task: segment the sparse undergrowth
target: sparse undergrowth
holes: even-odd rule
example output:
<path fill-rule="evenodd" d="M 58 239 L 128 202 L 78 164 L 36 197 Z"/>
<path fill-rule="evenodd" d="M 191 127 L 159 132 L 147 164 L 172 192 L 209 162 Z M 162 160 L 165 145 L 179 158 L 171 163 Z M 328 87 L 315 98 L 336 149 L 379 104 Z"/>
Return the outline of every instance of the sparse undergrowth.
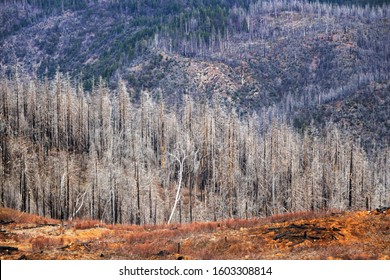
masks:
<path fill-rule="evenodd" d="M 5 208 L 0 208 L 1 229 L 0 238 L 0 247 L 5 249 L 0 251 L 0 259 L 390 259 L 390 214 L 385 211 L 380 213 L 358 212 L 334 213 L 315 213 L 309 212 L 284 214 L 261 219 L 241 220 L 230 220 L 215 222 L 163 225 L 107 225 L 98 221 L 76 220 L 62 223 L 59 221 L 28 214 Z"/>

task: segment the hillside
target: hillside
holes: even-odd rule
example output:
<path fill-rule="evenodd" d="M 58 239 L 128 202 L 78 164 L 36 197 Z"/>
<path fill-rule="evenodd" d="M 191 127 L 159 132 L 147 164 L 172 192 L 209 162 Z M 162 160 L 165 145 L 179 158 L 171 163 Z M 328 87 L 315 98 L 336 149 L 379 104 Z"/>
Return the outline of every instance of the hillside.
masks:
<path fill-rule="evenodd" d="M 0 236 L 1 259 L 41 260 L 52 259 L 98 259 L 102 260 L 113 259 L 147 259 L 151 260 L 166 259 L 339 259 L 390 260 L 390 221 L 389 210 L 366 212 L 357 212 L 301 213 L 273 216 L 265 219 L 231 220 L 216 222 L 161 226 L 146 225 L 140 226 L 102 224 L 98 221 L 67 221 L 61 225 L 60 221 L 47 219 L 7 209 L 0 208 L 1 231 Z M 4 246 L 15 248 L 6 250 Z"/>
<path fill-rule="evenodd" d="M 321 127 L 331 120 L 357 135 L 363 135 L 365 143 L 389 144 L 390 132 L 386 119 L 376 117 L 377 113 L 383 116 L 388 112 L 373 101 L 369 106 L 376 108 L 375 112 L 363 109 L 355 114 L 350 114 L 344 106 L 338 106 L 339 102 L 353 103 L 357 96 L 370 96 L 373 88 L 381 88 L 381 94 L 388 97 L 389 65 L 389 12 L 388 1 L 320 1 L 321 3 L 282 0 L 268 1 L 210 1 L 188 1 L 168 0 L 162 4 L 158 1 L 76 1 L 62 1 L 62 5 L 43 0 L 39 1 L 18 1 L 0 4 L 3 22 L 0 39 L 0 58 L 3 74 L 10 76 L 14 75 L 16 63 L 28 75 L 53 78 L 57 70 L 70 75 L 73 80 L 83 81 L 84 90 L 90 91 L 101 75 L 111 88 L 116 88 L 119 75 L 138 99 L 142 90 L 147 90 L 157 99 L 161 92 L 169 103 L 180 103 L 183 95 L 202 96 L 207 99 L 222 98 L 229 104 L 238 107 L 242 114 L 255 112 L 289 120 L 297 129 L 305 129 L 313 120 Z M 342 121 L 345 116 L 349 121 Z"/>
<path fill-rule="evenodd" d="M 138 225 L 204 222 L 232 219 L 255 219 L 295 212 L 327 212 L 333 209 L 346 211 L 371 210 L 389 204 L 390 198 L 390 122 L 390 59 L 390 7 L 385 0 L 351 5 L 351 1 L 259 0 L 166 0 L 127 1 L 85 0 L 81 1 L 15 0 L 0 3 L 0 187 L 1 206 L 59 220 L 91 219 L 113 224 L 134 224 Z"/>

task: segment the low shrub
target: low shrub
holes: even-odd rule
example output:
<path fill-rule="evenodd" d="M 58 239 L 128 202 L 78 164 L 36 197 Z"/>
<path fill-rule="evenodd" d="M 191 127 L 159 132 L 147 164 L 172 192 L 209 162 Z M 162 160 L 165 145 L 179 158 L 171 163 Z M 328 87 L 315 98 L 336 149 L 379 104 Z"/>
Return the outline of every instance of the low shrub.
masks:
<path fill-rule="evenodd" d="M 59 247 L 63 246 L 64 242 L 65 241 L 61 238 L 53 238 L 41 236 L 37 236 L 39 237 L 32 238 L 30 242 L 32 246 L 32 250 L 35 251 L 40 251 L 54 247 Z"/>
<path fill-rule="evenodd" d="M 96 227 L 100 227 L 104 225 L 99 222 L 101 221 L 95 220 L 75 220 L 71 222 L 71 226 L 75 229 L 88 229 Z"/>

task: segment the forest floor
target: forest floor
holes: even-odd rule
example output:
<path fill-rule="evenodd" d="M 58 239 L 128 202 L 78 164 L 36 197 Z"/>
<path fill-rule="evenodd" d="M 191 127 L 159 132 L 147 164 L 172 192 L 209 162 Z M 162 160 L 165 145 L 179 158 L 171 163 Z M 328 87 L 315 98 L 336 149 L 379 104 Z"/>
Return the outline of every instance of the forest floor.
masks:
<path fill-rule="evenodd" d="M 69 260 L 112 259 L 141 259 L 156 260 L 171 259 L 277 259 L 287 260 L 312 259 L 381 259 L 390 260 L 390 209 L 384 209 L 371 211 L 315 213 L 310 212 L 279 215 L 262 219 L 240 220 L 236 219 L 217 222 L 165 225 L 110 225 L 88 220 L 75 220 L 63 223 L 59 221 L 20 212 L 6 208 L 0 208 L 0 259 L 43 260 L 52 260 L 65 259 Z"/>

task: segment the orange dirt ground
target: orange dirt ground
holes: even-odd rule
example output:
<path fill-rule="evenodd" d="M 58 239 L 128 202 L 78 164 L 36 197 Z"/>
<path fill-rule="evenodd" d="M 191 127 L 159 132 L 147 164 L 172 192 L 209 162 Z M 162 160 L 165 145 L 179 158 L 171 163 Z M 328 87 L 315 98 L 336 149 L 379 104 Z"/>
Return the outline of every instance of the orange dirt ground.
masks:
<path fill-rule="evenodd" d="M 77 220 L 65 222 L 63 225 L 58 221 L 20 212 L 6 208 L 0 208 L 0 259 L 28 259 L 51 260 L 66 259 L 70 260 L 111 259 L 240 259 L 280 259 L 284 260 L 315 259 L 381 259 L 390 260 L 390 209 L 379 211 L 313 213 L 309 212 L 286 214 L 267 218 L 246 220 L 229 220 L 218 222 L 212 222 L 155 226 L 151 225 L 138 226 L 132 225 L 109 225 L 94 221 Z"/>

